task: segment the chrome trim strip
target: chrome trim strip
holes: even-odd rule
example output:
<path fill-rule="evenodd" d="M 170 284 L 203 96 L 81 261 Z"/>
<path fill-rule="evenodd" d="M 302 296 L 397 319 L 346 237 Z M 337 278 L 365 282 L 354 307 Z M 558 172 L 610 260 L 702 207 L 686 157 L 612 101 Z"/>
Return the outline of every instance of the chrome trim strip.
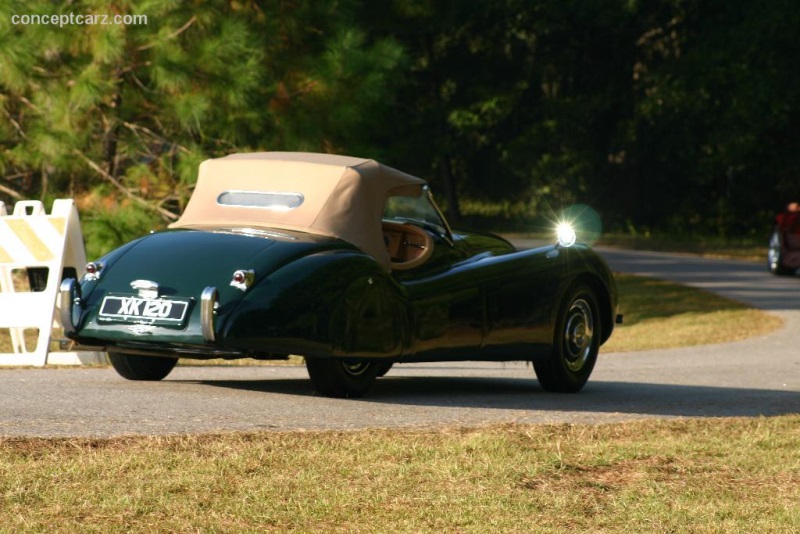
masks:
<path fill-rule="evenodd" d="M 80 286 L 74 278 L 67 278 L 60 283 L 59 296 L 60 318 L 65 334 L 73 334 L 76 330 L 76 322 L 73 317 L 73 306 L 81 306 Z"/>
<path fill-rule="evenodd" d="M 218 292 L 215 287 L 209 286 L 204 289 L 201 295 L 201 307 L 200 312 L 201 328 L 202 334 L 205 340 L 211 342 L 215 342 L 215 321 L 216 309 L 218 305 Z"/>

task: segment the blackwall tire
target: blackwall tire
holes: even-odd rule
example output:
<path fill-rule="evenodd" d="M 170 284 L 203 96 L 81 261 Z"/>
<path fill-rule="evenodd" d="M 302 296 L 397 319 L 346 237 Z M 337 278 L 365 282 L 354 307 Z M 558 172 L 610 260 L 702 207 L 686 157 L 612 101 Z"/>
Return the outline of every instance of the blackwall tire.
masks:
<path fill-rule="evenodd" d="M 358 360 L 348 360 L 329 358 L 306 358 L 307 371 L 317 393 L 324 396 L 342 398 L 358 398 L 365 395 L 375 381 L 380 370 L 377 362 L 366 362 Z"/>
<path fill-rule="evenodd" d="M 158 381 L 163 379 L 170 373 L 177 363 L 177 358 L 135 355 L 118 352 L 109 352 L 108 355 L 110 362 L 119 375 L 129 380 L 140 381 Z"/>
<path fill-rule="evenodd" d="M 598 303 L 595 291 L 587 286 L 578 286 L 570 291 L 559 310 L 554 333 L 552 350 L 549 359 L 534 361 L 534 369 L 541 386 L 547 391 L 563 393 L 572 393 L 580 391 L 584 386 L 592 372 L 598 356 L 602 329 Z"/>

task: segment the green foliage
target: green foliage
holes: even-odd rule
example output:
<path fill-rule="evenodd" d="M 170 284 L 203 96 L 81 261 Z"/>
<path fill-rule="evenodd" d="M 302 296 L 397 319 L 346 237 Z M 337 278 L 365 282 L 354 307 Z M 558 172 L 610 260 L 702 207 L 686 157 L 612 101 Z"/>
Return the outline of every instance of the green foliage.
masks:
<path fill-rule="evenodd" d="M 87 258 L 96 259 L 123 243 L 133 240 L 159 228 L 161 224 L 157 217 L 132 205 L 128 205 L 110 207 L 102 205 L 92 210 L 90 214 L 84 216 L 81 223 L 86 249 Z"/>
<path fill-rule="evenodd" d="M 789 147 L 796 132 L 800 85 L 794 64 L 799 47 L 792 31 L 800 22 L 800 6 L 786 0 L 763 5 L 742 0 L 700 3 L 683 0 L 660 0 L 656 2 L 536 1 L 501 0 L 479 4 L 452 1 L 396 0 L 387 5 L 365 5 L 364 24 L 377 35 L 392 35 L 406 47 L 411 66 L 399 91 L 395 128 L 383 136 L 389 152 L 445 191 L 451 215 L 458 215 L 457 199 L 469 198 L 484 202 L 521 201 L 544 213 L 579 201 L 601 210 L 608 227 L 623 228 L 627 219 L 637 225 L 727 235 L 765 229 L 771 212 L 800 193 L 800 183 L 795 177 L 800 152 Z"/>
<path fill-rule="evenodd" d="M 355 146 L 367 154 L 375 147 L 363 133 L 368 114 L 379 114 L 391 90 L 391 75 L 401 65 L 402 51 L 391 39 L 366 40 L 364 34 L 351 26 L 352 8 L 350 1 L 327 6 L 319 3 L 244 3 L 221 0 L 206 2 L 95 1 L 57 5 L 43 0 L 0 5 L 0 103 L 0 166 L 6 175 L 23 178 L 8 185 L 22 196 L 38 197 L 45 188 L 88 200 L 80 202 L 89 212 L 91 238 L 99 240 L 98 249 L 134 234 L 155 222 L 166 223 L 181 211 L 191 191 L 200 160 L 245 150 L 304 150 L 341 152 Z M 10 25 L 12 15 L 31 14 L 145 14 L 147 25 Z M 106 212 L 98 200 L 100 193 L 120 199 L 138 198 L 125 212 Z"/>
<path fill-rule="evenodd" d="M 597 0 L 494 0 L 483 2 L 414 0 L 314 2 L 99 0 L 65 3 L 7 0 L 0 5 L 0 161 L 4 189 L 35 199 L 55 193 L 89 197 L 101 185 L 119 200 L 133 195 L 145 201 L 136 205 L 165 222 L 184 207 L 202 159 L 245 150 L 309 150 L 372 157 L 430 180 L 453 218 L 476 215 L 475 205 L 506 205 L 502 217 L 517 212 L 546 217 L 573 203 L 589 204 L 602 213 L 605 228 L 633 226 L 684 233 L 715 233 L 721 236 L 763 233 L 771 212 L 800 195 L 798 138 L 800 77 L 795 65 L 800 49 L 795 33 L 800 23 L 800 3 L 780 0 L 763 5 L 743 0 L 696 2 L 685 0 L 610 3 Z M 12 14 L 147 14 L 147 25 L 13 25 Z"/>
<path fill-rule="evenodd" d="M 749 308 L 743 304 L 706 291 L 667 281 L 617 273 L 615 277 L 620 297 L 618 312 L 624 314 L 625 323 L 615 328 L 613 337 L 602 348 L 606 353 L 629 352 L 727 342 L 745 339 L 767 334 L 783 327 L 784 323 L 781 318 L 763 311 Z"/>
<path fill-rule="evenodd" d="M 628 27 L 633 7 L 603 3 L 507 0 L 480 4 L 453 1 L 439 2 L 396 0 L 388 10 L 384 4 L 365 6 L 365 21 L 377 35 L 392 35 L 407 48 L 412 67 L 400 88 L 395 130 L 387 133 L 385 140 L 394 156 L 412 162 L 411 170 L 432 179 L 436 187 L 444 190 L 451 217 L 460 215 L 456 200 L 461 196 L 494 202 L 512 197 L 545 212 L 580 200 L 587 201 L 598 173 L 597 152 L 605 149 L 614 124 L 608 117 L 611 110 L 623 107 L 631 90 L 625 77 L 634 37 Z"/>

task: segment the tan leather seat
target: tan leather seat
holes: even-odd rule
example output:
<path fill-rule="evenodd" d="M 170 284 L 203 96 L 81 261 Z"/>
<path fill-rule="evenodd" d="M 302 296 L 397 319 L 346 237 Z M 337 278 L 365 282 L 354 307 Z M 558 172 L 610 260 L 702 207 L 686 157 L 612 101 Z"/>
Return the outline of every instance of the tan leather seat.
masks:
<path fill-rule="evenodd" d="M 410 223 L 401 223 L 382 221 L 384 239 L 390 258 L 390 269 L 404 270 L 414 268 L 423 264 L 432 255 L 434 244 L 430 234 L 421 228 Z"/>

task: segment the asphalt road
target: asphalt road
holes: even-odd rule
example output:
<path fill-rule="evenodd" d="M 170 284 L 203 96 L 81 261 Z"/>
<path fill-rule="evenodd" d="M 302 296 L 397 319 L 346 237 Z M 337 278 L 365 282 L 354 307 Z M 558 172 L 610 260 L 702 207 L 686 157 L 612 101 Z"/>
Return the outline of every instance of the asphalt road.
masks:
<path fill-rule="evenodd" d="M 386 377 L 378 381 L 366 399 L 344 400 L 315 397 L 303 367 L 178 367 L 165 381 L 157 383 L 126 382 L 109 368 L 0 369 L 0 436 L 110 436 L 144 434 L 198 433 L 228 431 L 350 429 L 384 427 L 426 427 L 448 425 L 478 425 L 510 422 L 533 423 L 601 423 L 647 418 L 754 416 L 800 413 L 800 277 L 774 277 L 760 264 L 702 259 L 689 256 L 601 249 L 613 270 L 655 276 L 703 287 L 763 308 L 784 318 L 787 327 L 768 336 L 727 344 L 623 354 L 602 353 L 589 384 L 576 396 L 545 393 L 535 380 L 532 368 L 522 363 L 409 364 L 396 366 Z"/>

